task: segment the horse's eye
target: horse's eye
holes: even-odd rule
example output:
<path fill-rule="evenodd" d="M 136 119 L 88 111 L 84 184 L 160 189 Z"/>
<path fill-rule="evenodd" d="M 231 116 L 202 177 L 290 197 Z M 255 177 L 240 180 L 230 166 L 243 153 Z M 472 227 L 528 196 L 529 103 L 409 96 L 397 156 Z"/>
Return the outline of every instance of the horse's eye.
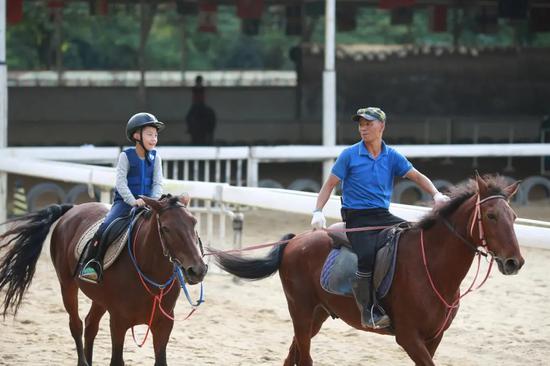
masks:
<path fill-rule="evenodd" d="M 496 215 L 493 213 L 488 213 L 487 216 L 490 220 L 496 220 Z"/>
<path fill-rule="evenodd" d="M 169 228 L 165 226 L 162 226 L 161 229 L 163 232 L 168 233 L 170 232 Z"/>

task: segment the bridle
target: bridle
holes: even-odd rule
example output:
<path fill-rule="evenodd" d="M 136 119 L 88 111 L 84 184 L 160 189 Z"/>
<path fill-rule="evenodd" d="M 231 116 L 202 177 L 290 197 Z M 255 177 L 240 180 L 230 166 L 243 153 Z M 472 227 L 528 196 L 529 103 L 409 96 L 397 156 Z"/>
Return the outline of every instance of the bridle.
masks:
<path fill-rule="evenodd" d="M 186 208 L 186 206 L 178 203 L 177 205 L 172 205 L 163 208 L 156 213 L 157 229 L 159 235 L 161 246 L 163 251 L 163 255 L 168 258 L 169 261 L 180 267 L 183 265 L 178 259 L 173 257 L 170 252 L 165 242 L 162 230 L 161 229 L 161 222 L 160 218 L 161 214 L 170 209 L 175 208 Z M 195 236 L 197 239 L 197 244 L 199 248 L 201 253 L 201 257 L 205 256 L 202 240 L 195 229 Z"/>
<path fill-rule="evenodd" d="M 473 239 L 475 225 L 477 222 L 479 237 L 479 244 L 474 244 L 460 233 L 456 229 L 445 217 L 441 217 L 441 219 L 447 228 L 457 237 L 477 254 L 487 257 L 489 251 L 487 245 L 487 240 L 485 236 L 485 232 L 483 226 L 481 210 L 481 205 L 486 202 L 495 199 L 504 199 L 508 205 L 508 199 L 503 195 L 494 195 L 481 199 L 479 193 L 477 193 L 474 209 L 468 220 L 469 236 Z M 481 246 L 483 250 L 478 249 Z"/>
<path fill-rule="evenodd" d="M 479 192 L 476 195 L 476 200 L 473 212 L 468 220 L 469 236 L 473 238 L 474 227 L 477 221 L 479 237 L 479 244 L 477 245 L 471 242 L 467 239 L 454 228 L 447 219 L 441 217 L 447 228 L 466 245 L 473 250 L 478 258 L 477 271 L 471 284 L 467 290 L 450 303 L 445 300 L 445 299 L 437 289 L 428 268 L 426 255 L 424 245 L 423 230 L 420 231 L 420 239 L 421 253 L 425 270 L 430 284 L 433 290 L 446 309 L 447 313 L 444 320 L 432 340 L 438 337 L 444 329 L 452 314 L 451 310 L 457 308 L 460 299 L 469 293 L 480 288 L 486 281 L 492 269 L 493 260 L 495 256 L 488 250 L 488 246 L 483 227 L 482 218 L 481 205 L 486 202 L 495 199 L 504 199 L 508 205 L 508 199 L 503 195 L 494 195 L 481 199 Z M 488 254 L 491 254 L 491 260 L 485 277 L 480 284 L 474 288 L 475 283 L 479 273 L 481 256 L 487 257 Z M 483 250 L 477 248 L 481 246 Z"/>
<path fill-rule="evenodd" d="M 487 241 L 485 236 L 483 227 L 481 209 L 481 205 L 486 202 L 495 199 L 501 199 L 505 200 L 505 201 L 508 206 L 508 200 L 505 196 L 501 195 L 494 195 L 481 199 L 479 193 L 477 193 L 476 202 L 475 207 L 470 226 L 470 236 L 474 237 L 473 236 L 473 231 L 476 220 L 478 224 L 479 239 L 483 248 L 487 249 Z"/>
<path fill-rule="evenodd" d="M 173 271 L 171 276 L 163 283 L 158 283 L 144 274 L 139 267 L 132 246 L 132 232 L 136 210 L 132 209 L 131 213 L 132 217 L 131 223 L 128 227 L 128 252 L 136 270 L 144 286 L 146 286 L 146 283 L 161 290 L 163 290 L 169 286 L 171 287 L 173 281 L 177 278 L 191 306 L 195 307 L 204 302 L 203 297 L 203 286 L 201 281 L 201 286 L 200 299 L 196 302 L 192 301 L 185 285 L 186 282 L 183 273 L 182 265 L 178 259 L 172 257 L 165 242 L 160 229 L 160 215 L 165 211 L 171 208 L 186 207 L 182 205 L 171 206 L 163 208 L 157 212 L 157 231 L 158 231 L 163 253 L 173 265 Z M 143 220 L 138 227 L 135 234 L 136 239 Z M 197 238 L 199 238 L 199 243 L 202 253 L 202 244 L 197 233 Z"/>
<path fill-rule="evenodd" d="M 138 343 L 135 337 L 133 326 L 132 327 L 132 335 L 136 344 L 140 347 L 145 343 L 151 327 L 157 307 L 161 313 L 172 321 L 176 319 L 168 313 L 170 312 L 163 309 L 162 304 L 163 296 L 170 292 L 177 278 L 184 293 L 192 309 L 184 319 L 188 319 L 204 301 L 203 283 L 200 284 L 200 290 L 199 299 L 194 302 L 191 297 L 187 289 L 181 262 L 172 256 L 165 243 L 161 229 L 160 218 L 161 214 L 168 209 L 186 207 L 180 204 L 177 205 L 172 205 L 163 208 L 156 213 L 157 228 L 162 248 L 163 254 L 173 265 L 173 271 L 169 278 L 163 283 L 158 283 L 147 276 L 140 269 L 134 254 L 135 250 L 132 249 L 132 231 L 136 210 L 132 208 L 131 215 L 131 223 L 128 228 L 128 252 L 144 288 L 153 298 L 153 303 L 148 325 L 147 332 L 142 342 Z M 195 232 L 202 255 L 204 257 L 202 243 L 197 232 Z M 149 288 L 148 284 L 159 289 L 160 293 L 156 294 Z M 136 231 L 136 238 L 141 227 L 142 221 Z"/>

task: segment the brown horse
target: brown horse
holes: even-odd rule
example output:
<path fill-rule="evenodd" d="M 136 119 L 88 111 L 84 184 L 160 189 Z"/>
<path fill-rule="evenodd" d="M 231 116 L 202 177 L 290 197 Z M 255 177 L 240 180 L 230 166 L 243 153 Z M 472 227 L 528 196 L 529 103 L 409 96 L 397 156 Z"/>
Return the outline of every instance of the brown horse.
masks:
<path fill-rule="evenodd" d="M 311 365 L 310 348 L 311 338 L 315 336 L 329 315 L 338 317 L 354 328 L 384 334 L 394 334 L 397 342 L 417 365 L 433 365 L 433 357 L 445 331 L 450 325 L 458 309 L 460 286 L 469 269 L 476 254 L 489 253 L 497 262 L 500 272 L 506 275 L 516 274 L 524 263 L 513 227 L 516 216 L 507 201 L 517 191 L 519 181 L 507 187 L 500 178 L 482 178 L 478 176 L 467 184 L 454 189 L 451 194 L 453 198 L 445 207 L 433 211 L 410 229 L 402 233 L 399 243 L 394 280 L 388 294 L 380 301 L 392 320 L 392 328 L 388 330 L 376 330 L 363 328 L 359 311 L 353 298 L 331 294 L 322 289 L 320 282 L 320 273 L 332 245 L 331 237 L 323 229 L 298 235 L 285 244 L 275 247 L 265 258 L 251 259 L 219 252 L 213 254 L 222 268 L 239 277 L 250 279 L 264 278 L 278 271 L 281 279 L 294 329 L 294 338 L 284 365 Z"/>
<path fill-rule="evenodd" d="M 60 284 L 64 306 L 69 315 L 69 326 L 76 345 L 79 366 L 92 365 L 93 346 L 100 320 L 107 310 L 110 315 L 110 325 L 112 345 L 111 365 L 123 365 L 123 346 L 125 334 L 130 327 L 139 324 L 150 324 L 155 354 L 155 365 L 166 365 L 166 348 L 173 325 L 173 311 L 180 292 L 179 286 L 172 286 L 172 291 L 155 289 L 157 297 L 162 290 L 160 305 L 145 288 L 140 280 L 137 269 L 153 282 L 163 282 L 175 276 L 176 264 L 180 269 L 186 282 L 193 285 L 201 282 L 207 271 L 198 246 L 199 241 L 195 228 L 196 220 L 187 209 L 188 197 L 174 197 L 167 195 L 158 201 L 142 197 L 150 208 L 149 212 L 138 219 L 132 236 L 136 267 L 126 249 L 122 254 L 104 274 L 103 281 L 96 286 L 79 280 L 75 275 L 77 263 L 74 253 L 79 239 L 86 230 L 106 214 L 106 206 L 98 203 L 88 203 L 77 205 L 52 205 L 42 210 L 11 221 L 12 226 L 0 238 L 0 250 L 5 249 L 5 255 L 0 264 L 0 290 L 6 289 L 3 305 L 4 318 L 10 308 L 16 313 L 25 292 L 31 282 L 44 241 L 53 223 L 59 220 L 51 235 L 51 256 Z M 83 325 L 78 313 L 78 292 L 79 288 L 93 301 L 85 320 L 84 345 L 82 341 Z M 153 305 L 167 315 L 158 310 L 152 315 Z"/>

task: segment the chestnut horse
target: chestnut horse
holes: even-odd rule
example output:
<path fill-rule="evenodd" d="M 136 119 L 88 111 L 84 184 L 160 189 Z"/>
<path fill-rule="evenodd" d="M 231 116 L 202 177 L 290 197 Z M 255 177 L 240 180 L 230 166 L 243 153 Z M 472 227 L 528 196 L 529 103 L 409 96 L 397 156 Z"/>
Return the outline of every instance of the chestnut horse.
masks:
<path fill-rule="evenodd" d="M 488 177 L 484 179 L 477 176 L 467 184 L 453 189 L 452 200 L 438 210 L 434 210 L 415 225 L 401 234 L 396 261 L 396 269 L 392 286 L 381 302 L 392 321 L 391 329 L 374 330 L 362 327 L 360 314 L 353 298 L 331 294 L 322 289 L 320 282 L 320 273 L 332 245 L 331 237 L 323 230 L 304 233 L 274 248 L 265 258 L 249 259 L 227 253 L 217 252 L 213 253 L 217 261 L 224 270 L 241 278 L 254 279 L 265 278 L 278 270 L 294 327 L 294 337 L 284 365 L 312 365 L 310 354 L 311 338 L 315 336 L 329 315 L 338 317 L 356 329 L 383 334 L 394 334 L 398 344 L 402 346 L 416 365 L 433 365 L 433 357 L 445 331 L 450 325 L 457 312 L 460 295 L 460 285 L 467 273 L 476 254 L 488 253 L 496 260 L 500 272 L 506 275 L 516 274 L 524 263 L 513 227 L 516 216 L 507 202 L 517 190 L 519 181 L 507 187 L 501 178 Z"/>
<path fill-rule="evenodd" d="M 178 265 L 186 283 L 196 284 L 202 281 L 207 271 L 199 246 L 199 239 L 195 230 L 196 218 L 185 208 L 189 200 L 188 196 L 174 197 L 167 195 L 158 200 L 142 197 L 150 208 L 149 212 L 138 219 L 132 238 L 136 268 L 126 248 L 110 268 L 105 271 L 102 283 L 95 285 L 79 280 L 76 271 L 75 246 L 85 231 L 94 223 L 106 215 L 107 207 L 99 203 L 86 203 L 78 205 L 52 205 L 42 210 L 11 221 L 12 226 L 0 237 L 0 250 L 7 250 L 0 264 L 0 290 L 7 289 L 2 305 L 4 318 L 10 308 L 16 313 L 26 290 L 31 283 L 44 241 L 53 223 L 60 219 L 52 232 L 50 248 L 51 256 L 60 284 L 64 306 L 69 315 L 69 326 L 76 345 L 79 366 L 88 366 L 92 364 L 93 346 L 100 320 L 107 310 L 110 315 L 110 326 L 112 345 L 111 365 L 123 365 L 123 345 L 126 332 L 131 327 L 138 324 L 150 324 L 155 354 L 155 365 L 166 365 L 166 348 L 173 325 L 173 311 L 180 292 L 179 285 L 156 291 L 162 300 L 153 297 L 141 282 L 137 269 L 151 281 L 162 283 L 174 277 Z M 85 320 L 84 345 L 82 341 L 83 325 L 78 313 L 78 288 L 93 301 Z"/>

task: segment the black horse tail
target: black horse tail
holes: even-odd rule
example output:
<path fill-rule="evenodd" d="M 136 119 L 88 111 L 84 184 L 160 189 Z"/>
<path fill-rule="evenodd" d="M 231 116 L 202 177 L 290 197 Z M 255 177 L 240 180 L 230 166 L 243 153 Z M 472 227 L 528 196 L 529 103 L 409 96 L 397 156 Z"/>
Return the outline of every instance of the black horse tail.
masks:
<path fill-rule="evenodd" d="M 251 280 L 257 280 L 269 277 L 275 273 L 279 268 L 282 258 L 284 250 L 289 240 L 296 236 L 293 234 L 287 234 L 281 239 L 282 243 L 276 246 L 270 251 L 266 257 L 262 258 L 245 258 L 241 256 L 220 252 L 214 252 L 214 256 L 217 264 L 225 271 L 238 277 Z"/>
<path fill-rule="evenodd" d="M 24 216 L 6 221 L 4 224 L 13 224 L 10 228 L 0 236 L 0 252 L 7 250 L 0 260 L 0 292 L 6 287 L 6 293 L 2 303 L 3 309 L 2 314 L 4 319 L 10 308 L 14 311 L 14 317 L 20 305 L 23 295 L 31 283 L 44 242 L 53 223 L 74 205 L 61 205 L 55 204 L 41 210 Z"/>

